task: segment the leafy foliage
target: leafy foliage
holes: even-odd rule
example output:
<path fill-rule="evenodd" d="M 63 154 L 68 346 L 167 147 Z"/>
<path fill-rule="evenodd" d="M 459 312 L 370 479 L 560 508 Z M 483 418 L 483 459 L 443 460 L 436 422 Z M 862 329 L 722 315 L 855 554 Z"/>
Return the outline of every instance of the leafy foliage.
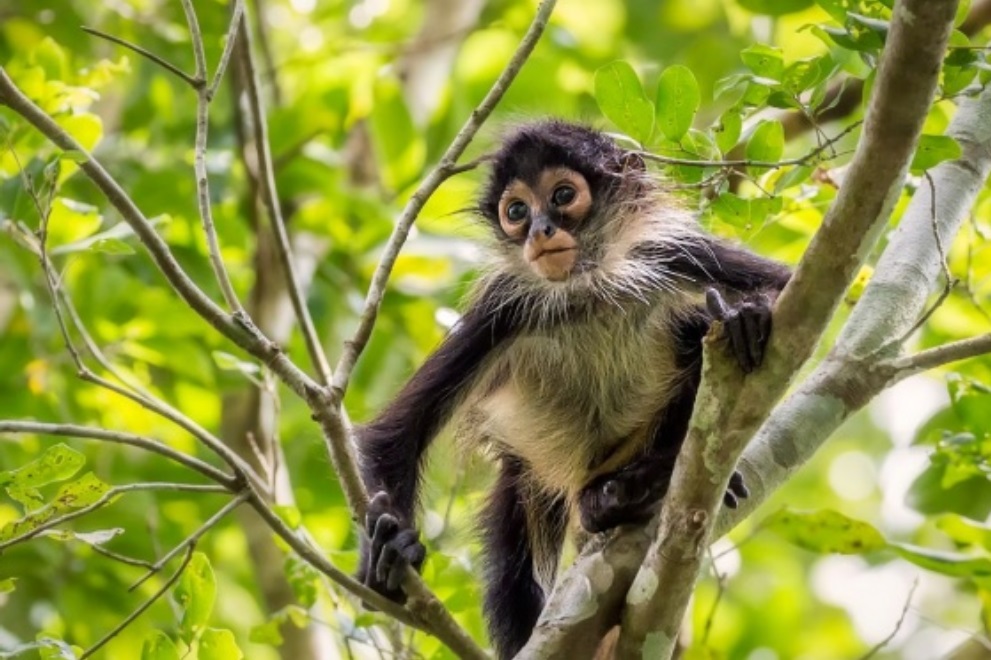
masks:
<path fill-rule="evenodd" d="M 605 0 L 593 3 L 560 3 L 546 35 L 466 160 L 483 155 L 502 126 L 525 116 L 550 114 L 588 121 L 619 133 L 667 163 L 653 163 L 707 229 L 789 263 L 798 261 L 841 183 L 891 20 L 891 0 L 677 0 L 666 2 Z M 918 380 L 846 424 L 815 461 L 732 537 L 696 594 L 690 657 L 859 657 L 890 631 L 903 604 L 890 596 L 891 619 L 879 622 L 821 586 L 836 574 L 835 551 L 868 577 L 892 568 L 940 576 L 927 578 L 914 606 L 922 612 L 882 654 L 893 658 L 945 627 L 986 628 L 989 612 L 991 362 L 979 358 L 956 366 L 943 388 Z M 307 530 L 343 571 L 355 569 L 357 534 L 308 410 L 180 303 L 150 263 L 132 232 L 80 172 L 86 154 L 54 148 L 8 109 L 0 109 L 0 418 L 80 424 L 142 434 L 189 455 L 214 461 L 187 431 L 78 374 L 69 357 L 38 258 L 42 239 L 71 306 L 59 306 L 75 345 L 100 347 L 117 376 L 82 351 L 90 370 L 117 383 L 135 383 L 219 434 L 239 416 L 230 403 L 256 387 L 279 398 L 277 434 L 285 456 L 268 457 L 292 474 L 294 500 L 277 513 L 294 530 Z M 437 87 L 409 88 L 412 47 L 427 4 L 407 1 L 338 3 L 275 0 L 266 4 L 263 23 L 272 55 L 263 72 L 278 193 L 291 228 L 317 258 L 308 303 L 332 358 L 352 330 L 378 256 L 401 206 L 500 72 L 533 15 L 531 1 L 492 0 L 469 30 L 439 39 L 457 52 Z M 165 585 L 182 554 L 132 593 L 127 588 L 218 509 L 215 495 L 164 490 L 129 492 L 116 499 L 112 484 L 203 481 L 180 466 L 129 446 L 0 433 L 0 543 L 35 536 L 2 550 L 0 566 L 0 653 L 75 659 Z M 187 72 L 194 66 L 180 3 L 122 0 L 105 6 L 80 0 L 40 0 L 0 9 L 0 63 L 20 87 L 116 176 L 198 284 L 219 301 L 199 220 L 192 163 L 196 94 L 175 77 L 140 55 L 77 29 L 86 24 L 147 48 Z M 175 584 L 99 652 L 105 658 L 276 658 L 298 631 L 320 631 L 341 649 L 371 655 L 379 645 L 408 644 L 422 657 L 451 657 L 434 638 L 401 635 L 384 614 L 367 612 L 293 554 L 280 566 L 255 564 L 258 541 L 231 517 L 204 536 Z M 373 415 L 449 328 L 477 261 L 476 229 L 467 217 L 481 173 L 473 170 L 450 180 L 430 199 L 396 268 L 378 325 L 348 393 L 347 405 L 357 421 Z M 477 584 L 480 562 L 471 527 L 490 476 L 485 466 L 441 442 L 428 473 L 422 528 L 431 552 L 423 574 L 469 633 L 484 641 Z M 221 251 L 242 301 L 275 265 L 255 259 L 266 226 L 251 195 L 253 164 L 242 156 L 237 103 L 225 83 L 211 107 L 208 170 Z M 959 282 L 910 343 L 924 348 L 986 332 L 991 320 L 991 194 L 983 190 L 966 231 L 947 250 L 948 269 Z M 901 207 L 930 167 L 961 154 L 961 144 L 944 134 L 956 102 L 989 78 L 983 35 L 956 31 L 945 60 L 939 100 L 930 112 Z M 226 3 L 195 3 L 211 69 L 218 63 L 229 18 Z M 285 582 L 286 601 L 268 609 L 263 583 L 273 572 Z M 299 365 L 307 364 L 305 346 L 296 332 L 283 348 Z M 864 102 L 836 116 L 844 90 L 864 89 Z M 99 503 L 93 512 L 40 533 L 42 525 Z M 796 117 L 817 118 L 815 130 L 796 129 Z"/>

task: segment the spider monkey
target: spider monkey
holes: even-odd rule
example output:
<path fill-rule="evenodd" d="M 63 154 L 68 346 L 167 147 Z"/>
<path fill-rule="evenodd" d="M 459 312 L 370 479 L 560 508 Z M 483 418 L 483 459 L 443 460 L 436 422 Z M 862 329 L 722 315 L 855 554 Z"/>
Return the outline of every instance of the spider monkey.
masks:
<path fill-rule="evenodd" d="M 458 440 L 486 451 L 498 464 L 498 476 L 481 518 L 485 563 L 484 608 L 493 644 L 500 659 L 514 656 L 528 640 L 553 581 L 568 526 L 596 532 L 649 519 L 665 493 L 688 425 L 700 379 L 702 340 L 714 319 L 722 321 L 728 345 L 746 373 L 760 366 L 770 330 L 772 302 L 791 276 L 788 268 L 703 233 L 634 152 L 623 149 L 601 132 L 564 121 L 546 120 L 521 126 L 506 138 L 493 157 L 490 176 L 479 201 L 478 214 L 493 231 L 492 256 L 459 323 L 380 415 L 358 429 L 361 472 L 371 497 L 358 575 L 365 584 L 402 603 L 401 577 L 408 566 L 419 569 L 426 554 L 413 524 L 423 456 L 433 437 L 453 419 Z M 748 493 L 738 472 L 731 480 L 723 501 L 730 507 Z"/>

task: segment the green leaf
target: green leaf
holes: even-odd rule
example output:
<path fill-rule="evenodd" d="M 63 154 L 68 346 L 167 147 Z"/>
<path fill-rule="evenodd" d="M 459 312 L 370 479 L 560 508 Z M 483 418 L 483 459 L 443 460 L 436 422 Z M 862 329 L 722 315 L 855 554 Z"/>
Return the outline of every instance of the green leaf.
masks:
<path fill-rule="evenodd" d="M 254 376 L 261 372 L 259 364 L 242 360 L 236 356 L 222 351 L 213 351 L 211 354 L 215 362 L 220 369 L 226 371 L 237 371 L 249 376 Z"/>
<path fill-rule="evenodd" d="M 777 533 L 796 545 L 810 551 L 821 553 L 860 554 L 885 548 L 887 543 L 879 531 L 870 524 L 852 519 L 833 510 L 825 509 L 814 511 L 797 511 L 785 509 L 770 515 L 764 523 L 765 527 Z"/>
<path fill-rule="evenodd" d="M 371 136 L 385 184 L 394 191 L 402 190 L 419 177 L 426 161 L 427 152 L 423 135 L 417 130 L 404 100 L 400 83 L 394 76 L 383 76 L 374 83 L 374 103 L 370 117 Z"/>
<path fill-rule="evenodd" d="M 241 660 L 244 656 L 237 644 L 232 631 L 225 629 L 206 628 L 199 639 L 198 660 Z"/>
<path fill-rule="evenodd" d="M 812 6 L 815 0 L 738 0 L 738 4 L 745 9 L 754 13 L 772 16 L 779 16 L 800 11 Z"/>
<path fill-rule="evenodd" d="M 797 186 L 807 181 L 813 172 L 813 168 L 808 166 L 794 166 L 787 169 L 775 182 L 773 191 L 776 195 L 789 188 Z"/>
<path fill-rule="evenodd" d="M 259 644 L 266 644 L 274 646 L 279 646 L 284 643 L 284 639 L 280 631 L 281 622 L 274 618 L 270 620 L 252 627 L 249 632 L 249 641 Z"/>
<path fill-rule="evenodd" d="M 216 598 L 217 589 L 215 577 L 207 556 L 200 552 L 195 552 L 174 589 L 174 598 L 182 609 L 180 624 L 181 636 L 188 641 L 192 640 L 196 633 L 205 626 L 211 616 Z"/>
<path fill-rule="evenodd" d="M 156 630 L 151 632 L 142 645 L 141 660 L 180 660 L 180 654 L 174 642 L 163 632 Z"/>
<path fill-rule="evenodd" d="M 714 136 L 718 148 L 724 153 L 729 152 L 739 141 L 742 130 L 742 124 L 741 109 L 737 106 L 733 106 L 725 111 L 720 117 L 719 123 L 713 129 Z"/>
<path fill-rule="evenodd" d="M 5 594 L 10 593 L 14 591 L 16 587 L 16 582 L 17 578 L 10 578 L 0 579 L 0 594 Z"/>
<path fill-rule="evenodd" d="M 784 132 L 781 123 L 776 120 L 765 120 L 759 124 L 749 140 L 746 151 L 747 160 L 766 162 L 774 162 L 780 159 L 784 149 Z"/>
<path fill-rule="evenodd" d="M 923 514 L 955 513 L 979 521 L 985 521 L 991 512 L 991 482 L 985 476 L 975 477 L 953 484 L 950 488 L 942 485 L 946 470 L 946 460 L 937 461 L 938 455 L 934 457 L 934 463 L 919 475 L 910 488 L 906 498 L 908 505 Z"/>
<path fill-rule="evenodd" d="M 286 505 L 274 505 L 273 509 L 286 524 L 292 529 L 298 529 L 302 522 L 301 513 L 297 507 Z"/>
<path fill-rule="evenodd" d="M 27 533 L 43 525 L 51 520 L 72 510 L 82 508 L 97 501 L 110 490 L 110 486 L 101 481 L 90 472 L 79 479 L 62 487 L 51 502 L 39 509 L 19 519 L 8 522 L 0 530 L 0 541 L 6 541 Z"/>
<path fill-rule="evenodd" d="M 931 571 L 952 577 L 975 578 L 991 578 L 991 558 L 984 556 L 970 556 L 957 553 L 946 552 L 899 543 L 889 544 L 896 554 L 916 565 Z"/>
<path fill-rule="evenodd" d="M 698 84 L 691 70 L 681 65 L 673 65 L 664 70 L 659 78 L 656 100 L 656 109 L 658 125 L 666 138 L 676 141 L 681 139 L 690 129 L 701 100 Z"/>
<path fill-rule="evenodd" d="M 759 77 L 777 81 L 781 81 L 784 71 L 784 63 L 781 49 L 764 44 L 755 44 L 741 51 L 741 58 L 744 64 Z"/>
<path fill-rule="evenodd" d="M 961 154 L 961 147 L 955 139 L 946 135 L 928 135 L 924 134 L 920 138 L 918 146 L 911 165 L 911 170 L 915 173 L 920 173 L 933 167 L 943 161 L 959 158 Z"/>
<path fill-rule="evenodd" d="M 597 69 L 594 78 L 594 94 L 597 102 L 604 115 L 622 131 L 638 142 L 643 143 L 648 141 L 653 130 L 654 118 L 654 109 L 652 103 L 646 98 L 639 79 L 631 66 L 626 61 L 616 61 Z"/>
<path fill-rule="evenodd" d="M 72 478 L 85 463 L 85 455 L 62 443 L 47 449 L 41 456 L 18 469 L 0 473 L 0 486 L 5 486 L 8 494 L 28 510 L 44 503 L 41 494 L 35 489 L 49 484 Z"/>

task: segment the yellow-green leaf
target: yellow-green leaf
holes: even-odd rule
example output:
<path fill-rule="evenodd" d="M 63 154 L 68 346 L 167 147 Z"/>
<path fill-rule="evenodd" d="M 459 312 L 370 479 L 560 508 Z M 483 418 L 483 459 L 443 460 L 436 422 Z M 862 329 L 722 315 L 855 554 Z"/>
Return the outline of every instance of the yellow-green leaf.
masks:
<path fill-rule="evenodd" d="M 174 642 L 165 633 L 155 630 L 145 640 L 142 646 L 141 660 L 180 660 L 180 654 Z"/>
<path fill-rule="evenodd" d="M 200 552 L 195 552 L 174 589 L 175 600 L 182 609 L 180 625 L 181 633 L 184 639 L 191 640 L 197 632 L 205 626 L 211 616 L 215 601 L 217 588 L 214 573 L 206 555 Z"/>
<path fill-rule="evenodd" d="M 657 121 L 660 129 L 669 140 L 680 140 L 690 129 L 700 103 L 700 94 L 698 85 L 694 75 L 686 66 L 674 65 L 664 70 L 659 79 L 656 100 Z"/>
<path fill-rule="evenodd" d="M 596 100 L 604 115 L 622 131 L 640 143 L 647 142 L 653 130 L 654 118 L 654 109 L 652 103 L 646 98 L 640 81 L 632 67 L 626 61 L 616 61 L 597 69 L 594 79 L 594 91 Z"/>
<path fill-rule="evenodd" d="M 813 511 L 798 511 L 785 509 L 772 514 L 765 522 L 765 527 L 777 533 L 796 545 L 810 551 L 821 553 L 860 554 L 885 548 L 887 543 L 879 531 L 870 524 L 852 519 L 834 510 L 824 509 Z"/>
<path fill-rule="evenodd" d="M 234 638 L 231 630 L 209 628 L 203 631 L 199 641 L 199 651 L 198 656 L 199 660 L 240 660 L 244 657 Z"/>

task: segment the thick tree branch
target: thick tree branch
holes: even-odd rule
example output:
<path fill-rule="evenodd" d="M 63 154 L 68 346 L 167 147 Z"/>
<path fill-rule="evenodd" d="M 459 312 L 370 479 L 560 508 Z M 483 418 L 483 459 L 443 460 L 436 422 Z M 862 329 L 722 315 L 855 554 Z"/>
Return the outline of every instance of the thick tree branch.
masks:
<path fill-rule="evenodd" d="M 629 592 L 618 647 L 621 657 L 670 657 L 676 644 L 679 629 L 697 578 L 726 485 L 742 450 L 815 347 L 849 284 L 886 223 L 899 194 L 924 121 L 933 100 L 957 1 L 906 0 L 896 5 L 860 143 L 842 188 L 777 304 L 774 321 L 777 328 L 788 328 L 771 336 L 765 366 L 746 382 L 725 351 L 713 351 L 714 343 L 707 340 L 703 378 L 686 441 L 681 451 L 662 512 L 659 532 Z M 732 395 L 742 386 L 736 402 Z"/>
<path fill-rule="evenodd" d="M 628 595 L 620 651 L 628 655 L 666 657 L 673 647 L 686 602 L 697 573 L 719 501 L 737 456 L 800 366 L 811 353 L 848 284 L 883 225 L 901 188 L 905 171 L 932 99 L 956 2 L 905 1 L 897 5 L 862 140 L 845 183 L 792 280 L 779 300 L 774 324 L 789 331 L 773 333 L 765 366 L 739 383 L 739 376 L 717 364 L 727 358 L 708 349 L 706 371 L 726 375 L 726 380 L 714 383 L 707 377 L 701 389 L 689 437 L 679 459 L 658 537 L 666 544 L 656 543 Z M 616 612 L 601 605 L 613 602 L 614 588 L 626 592 L 626 585 L 616 578 L 601 589 L 586 573 L 585 580 L 565 580 L 553 594 L 534 635 L 521 657 L 547 657 L 542 648 L 575 649 L 595 642 L 616 620 Z M 606 547 L 630 540 L 621 532 L 610 539 Z M 661 605 L 658 600 L 681 600 L 680 604 Z M 584 555 L 579 568 L 595 564 Z"/>
<path fill-rule="evenodd" d="M 725 533 L 748 515 L 816 451 L 836 428 L 886 386 L 921 369 L 937 367 L 952 360 L 968 358 L 987 347 L 987 336 L 966 340 L 906 357 L 889 355 L 899 347 L 890 340 L 902 336 L 922 313 L 941 273 L 943 257 L 933 234 L 932 217 L 934 206 L 938 231 L 944 245 L 951 241 L 969 215 L 972 206 L 991 170 L 991 90 L 985 90 L 979 98 L 963 101 L 947 132 L 962 145 L 961 158 L 940 164 L 930 171 L 936 193 L 934 199 L 929 185 L 918 188 L 875 269 L 874 274 L 832 350 L 806 381 L 774 411 L 743 455 L 740 466 L 752 491 L 738 511 L 723 510 L 715 534 Z"/>

